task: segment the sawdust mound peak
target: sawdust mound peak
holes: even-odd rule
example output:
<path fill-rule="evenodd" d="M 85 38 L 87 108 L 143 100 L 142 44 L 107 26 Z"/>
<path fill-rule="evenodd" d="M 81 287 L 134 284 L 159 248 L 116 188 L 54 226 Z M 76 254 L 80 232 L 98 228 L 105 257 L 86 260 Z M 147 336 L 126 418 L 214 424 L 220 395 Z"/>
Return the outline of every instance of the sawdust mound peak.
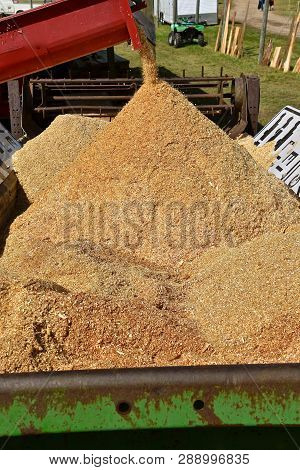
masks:
<path fill-rule="evenodd" d="M 33 275 L 41 259 L 41 250 L 44 243 L 50 244 L 51 248 L 42 263 L 44 267 L 53 262 L 56 247 L 83 240 L 97 247 L 105 247 L 117 251 L 119 255 L 134 256 L 136 260 L 160 268 L 178 268 L 213 246 L 237 246 L 264 233 L 285 231 L 290 225 L 299 223 L 300 216 L 297 202 L 250 158 L 249 154 L 204 116 L 177 91 L 163 81 L 150 85 L 146 83 L 110 125 L 96 135 L 93 144 L 87 149 L 67 168 L 58 174 L 52 188 L 47 188 L 42 197 L 14 222 L 5 249 L 1 264 L 5 272 L 25 266 L 26 275 Z M 56 257 L 58 270 L 62 269 Z M 73 266 L 73 278 L 77 271 Z"/>
<path fill-rule="evenodd" d="M 23 215 L 12 224 L 0 265 L 0 274 L 7 279 L 0 289 L 0 370 L 10 371 L 161 365 L 268 362 L 299 360 L 298 330 L 298 309 L 292 317 L 292 302 L 298 306 L 296 294 L 299 282 L 299 233 L 295 232 L 283 233 L 300 223 L 299 209 L 296 201 L 258 166 L 248 153 L 196 110 L 182 95 L 162 81 L 144 85 L 111 124 L 95 135 L 92 144 L 60 172 Z"/>
<path fill-rule="evenodd" d="M 35 138 L 27 142 L 22 149 L 15 153 L 13 163 L 14 168 L 21 186 L 29 202 L 32 203 L 44 189 L 51 186 L 54 177 L 66 166 L 74 160 L 83 149 L 91 143 L 99 131 L 105 127 L 108 123 L 102 120 L 79 116 L 80 115 L 61 115 L 56 118 L 45 131 Z"/>

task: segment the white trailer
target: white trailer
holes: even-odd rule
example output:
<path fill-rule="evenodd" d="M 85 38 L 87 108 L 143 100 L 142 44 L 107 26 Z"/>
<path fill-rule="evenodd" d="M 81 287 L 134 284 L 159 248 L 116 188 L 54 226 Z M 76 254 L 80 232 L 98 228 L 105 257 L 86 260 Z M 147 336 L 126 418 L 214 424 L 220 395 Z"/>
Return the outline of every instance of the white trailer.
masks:
<path fill-rule="evenodd" d="M 213 25 L 218 24 L 218 0 L 200 0 L 199 9 L 199 21 L 207 21 L 207 25 Z M 171 24 L 173 22 L 173 18 L 174 0 L 154 0 L 154 15 L 158 18 L 163 22 Z M 196 0 L 177 0 L 177 18 L 187 17 L 195 20 L 196 12 Z"/>
<path fill-rule="evenodd" d="M 6 16 L 14 14 L 23 12 L 31 9 L 31 2 L 29 1 L 25 3 L 20 0 L 0 0 L 0 16 Z M 33 8 L 40 6 L 44 3 L 44 0 L 36 0 L 38 1 L 33 0 Z"/>

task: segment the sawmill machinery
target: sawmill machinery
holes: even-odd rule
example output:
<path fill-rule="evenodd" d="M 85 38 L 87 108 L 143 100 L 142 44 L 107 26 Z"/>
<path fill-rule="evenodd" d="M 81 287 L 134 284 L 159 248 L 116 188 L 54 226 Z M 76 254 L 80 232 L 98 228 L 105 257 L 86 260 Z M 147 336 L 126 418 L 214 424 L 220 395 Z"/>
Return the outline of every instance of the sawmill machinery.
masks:
<path fill-rule="evenodd" d="M 98 117 L 110 120 L 115 117 L 118 113 L 129 101 L 142 84 L 142 79 L 133 77 L 111 78 L 40 78 L 32 77 L 24 83 L 23 94 L 22 126 L 28 135 L 34 137 L 37 128 L 40 132 L 47 127 L 58 114 L 78 114 L 93 117 Z M 203 67 L 197 77 L 187 77 L 184 70 L 181 76 L 165 76 L 162 69 L 159 75 L 172 86 L 180 91 L 200 111 L 213 121 L 234 139 L 245 132 L 251 135 L 256 135 L 258 124 L 260 93 L 260 85 L 259 78 L 255 76 L 246 76 L 236 77 L 224 75 L 222 68 L 219 76 L 210 76 L 206 75 Z"/>
<path fill-rule="evenodd" d="M 140 11 L 146 8 L 146 3 L 142 0 L 129 1 L 125 0 L 61 0 L 56 0 L 33 9 L 19 14 L 0 19 L 0 84 L 4 84 L 0 93 L 0 111 L 4 114 L 7 110 L 6 81 L 8 85 L 11 136 L 7 131 L 5 127 L 0 124 L 0 227 L 8 219 L 15 200 L 17 183 L 15 175 L 11 170 L 12 155 L 19 146 L 17 139 L 21 138 L 24 133 L 21 123 L 22 108 L 21 97 L 24 76 L 35 74 L 67 62 L 126 41 L 130 42 L 135 51 L 142 47 L 139 30 L 139 26 L 143 28 L 146 37 L 151 43 L 155 43 L 155 31 L 153 23 Z M 36 126 L 35 133 L 42 131 Z M 31 130 L 35 127 L 31 123 Z"/>
<path fill-rule="evenodd" d="M 0 69 L 0 95 L 0 120 L 9 128 L 16 139 L 34 137 L 47 127 L 58 114 L 73 113 L 95 117 L 112 119 L 130 99 L 142 83 L 139 71 L 129 69 L 129 62 L 114 54 L 113 46 L 125 41 L 131 42 L 133 49 L 139 49 L 141 45 L 136 21 L 142 26 L 149 41 L 155 44 L 155 32 L 152 17 L 152 1 L 148 2 L 148 7 L 143 0 L 130 1 L 126 0 L 56 0 L 56 1 L 23 13 L 0 20 L 0 33 L 2 41 Z M 160 76 L 184 94 L 194 105 L 234 138 L 246 131 L 253 135 L 257 132 L 260 94 L 260 86 L 258 77 L 235 77 L 223 75 L 223 69 L 218 76 L 209 76 L 199 66 L 199 76 L 189 78 L 184 70 L 181 77 L 160 69 Z"/>
<path fill-rule="evenodd" d="M 20 81 L 16 81 L 28 75 L 36 74 L 42 71 L 87 55 L 92 54 L 126 41 L 131 43 L 133 49 L 137 50 L 141 48 L 141 43 L 138 24 L 142 27 L 148 40 L 155 43 L 155 33 L 154 24 L 140 11 L 148 5 L 142 0 L 129 1 L 125 0 L 72 0 L 56 0 L 28 11 L 0 19 L 0 36 L 1 40 L 0 61 L 0 84 L 10 82 L 9 92 L 10 106 L 10 117 L 12 121 L 12 130 L 15 135 L 16 121 L 20 115 Z"/>

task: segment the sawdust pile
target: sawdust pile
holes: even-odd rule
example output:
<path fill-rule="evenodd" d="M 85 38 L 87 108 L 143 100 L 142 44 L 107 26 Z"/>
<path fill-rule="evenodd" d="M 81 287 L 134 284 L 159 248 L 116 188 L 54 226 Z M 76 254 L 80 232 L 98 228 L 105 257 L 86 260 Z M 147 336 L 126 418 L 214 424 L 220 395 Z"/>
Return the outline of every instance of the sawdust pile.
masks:
<path fill-rule="evenodd" d="M 125 286 L 114 281 L 116 265 L 111 265 L 111 292 L 103 290 L 102 295 L 83 293 L 73 293 L 52 282 L 38 281 L 10 283 L 2 280 L 0 287 L 0 372 L 14 372 L 100 368 L 190 365 L 300 362 L 300 318 L 299 314 L 300 250 L 300 232 L 265 235 L 236 248 L 212 249 L 202 256 L 194 266 L 194 276 L 182 276 L 181 280 L 165 273 L 156 273 L 155 286 L 164 285 L 164 290 L 149 293 L 148 298 L 143 298 L 144 289 L 140 286 Z M 155 273 L 145 269 L 142 277 L 154 279 Z"/>
<path fill-rule="evenodd" d="M 0 305 L 0 372 L 21 372 L 81 369 L 195 364 L 204 363 L 209 354 L 208 348 L 199 335 L 199 329 L 195 321 L 182 318 L 175 312 L 163 312 L 157 308 L 137 303 L 131 304 L 126 302 L 120 303 L 107 302 L 95 296 L 84 294 L 70 294 L 59 286 L 51 283 L 32 282 L 25 285 L 17 284 L 11 285 L 3 281 L 0 285 L 1 290 Z"/>
<path fill-rule="evenodd" d="M 14 270 L 21 276 L 32 278 L 38 268 L 41 279 L 48 270 L 47 266 L 57 264 L 56 273 L 68 271 L 68 261 L 62 267 L 56 249 L 66 244 L 85 241 L 91 245 L 105 247 L 122 255 L 134 256 L 137 262 L 149 263 L 159 268 L 179 268 L 211 247 L 223 245 L 236 246 L 263 233 L 285 231 L 288 226 L 300 223 L 300 212 L 296 201 L 249 158 L 249 154 L 199 112 L 178 92 L 165 83 L 161 82 L 156 84 L 144 85 L 110 125 L 97 135 L 92 146 L 57 176 L 56 181 L 11 227 L 1 264 L 7 272 Z M 77 272 L 72 264 L 71 275 L 76 279 Z M 173 115 L 172 125 L 167 117 Z M 67 282 L 64 287 L 70 288 Z"/>
<path fill-rule="evenodd" d="M 294 247 L 298 249 L 299 235 L 297 231 L 283 235 L 290 227 L 300 224 L 298 203 L 250 158 L 248 153 L 200 113 L 178 92 L 154 77 L 153 66 L 145 69 L 145 83 L 111 124 L 95 135 L 92 144 L 56 176 L 25 213 L 12 224 L 0 265 L 0 275 L 6 279 L 0 292 L 1 312 L 0 371 L 13 371 L 150 365 L 271 362 L 300 359 L 299 347 L 296 343 L 297 321 L 299 313 L 293 278 L 299 260 L 294 258 Z M 286 284 L 273 298 L 271 292 L 284 277 Z M 293 312 L 288 301 L 289 286 L 295 303 Z M 147 51 L 143 59 L 154 64 Z"/>
<path fill-rule="evenodd" d="M 106 121 L 75 115 L 62 115 L 57 117 L 45 131 L 35 138 L 27 142 L 22 149 L 15 153 L 14 158 L 13 165 L 21 185 L 29 202 L 33 202 L 38 196 L 40 192 L 52 184 L 53 179 L 61 170 L 75 159 L 82 150 L 92 142 L 96 134 L 108 124 Z"/>
<path fill-rule="evenodd" d="M 268 234 L 246 243 L 239 247 L 224 250 L 213 249 L 202 258 L 194 268 L 197 273 L 190 287 L 190 301 L 192 317 L 200 323 L 203 336 L 215 350 L 221 352 L 224 363 L 242 362 L 246 359 L 251 362 L 300 362 L 300 309 L 299 296 L 300 274 L 300 231 L 286 234 Z"/>
<path fill-rule="evenodd" d="M 268 170 L 276 158 L 276 155 L 273 154 L 275 143 L 274 141 L 269 142 L 261 147 L 257 147 L 254 143 L 253 137 L 249 136 L 242 138 L 237 141 L 242 147 L 246 149 L 256 162 L 266 170 Z"/>

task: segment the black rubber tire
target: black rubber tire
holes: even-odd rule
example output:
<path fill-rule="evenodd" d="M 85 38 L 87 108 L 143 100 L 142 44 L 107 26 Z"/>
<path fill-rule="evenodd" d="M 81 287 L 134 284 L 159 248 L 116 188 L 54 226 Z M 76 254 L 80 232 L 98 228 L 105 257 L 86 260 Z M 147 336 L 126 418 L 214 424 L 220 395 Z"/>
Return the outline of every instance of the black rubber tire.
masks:
<path fill-rule="evenodd" d="M 181 47 L 183 42 L 182 37 L 180 33 L 175 33 L 174 38 L 174 47 L 177 48 Z"/>
<path fill-rule="evenodd" d="M 198 36 L 198 44 L 200 47 L 204 47 L 206 44 L 204 36 L 202 33 L 199 33 Z"/>
<path fill-rule="evenodd" d="M 171 46 L 175 45 L 174 44 L 174 33 L 175 32 L 171 31 L 168 36 L 168 44 Z"/>

